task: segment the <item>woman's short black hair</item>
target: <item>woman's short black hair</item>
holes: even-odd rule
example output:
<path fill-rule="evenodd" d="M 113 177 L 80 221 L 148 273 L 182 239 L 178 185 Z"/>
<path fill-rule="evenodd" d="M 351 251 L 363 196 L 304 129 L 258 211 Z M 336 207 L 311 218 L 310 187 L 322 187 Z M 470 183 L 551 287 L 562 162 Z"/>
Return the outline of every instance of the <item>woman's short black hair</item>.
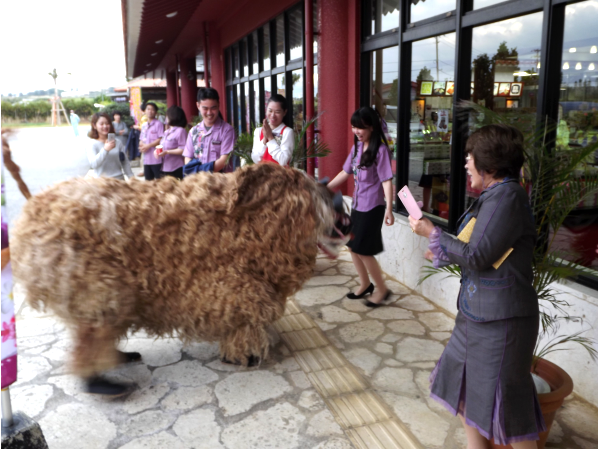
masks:
<path fill-rule="evenodd" d="M 197 102 L 201 102 L 203 100 L 214 100 L 219 102 L 219 95 L 217 90 L 216 89 L 207 87 L 208 88 L 201 88 L 198 90 L 197 97 Z"/>
<path fill-rule="evenodd" d="M 282 109 L 286 111 L 288 109 L 287 106 L 287 102 L 286 98 L 282 95 L 276 93 L 272 95 L 269 97 L 267 104 L 274 102 L 279 103 Z"/>
<path fill-rule="evenodd" d="M 122 113 L 118 111 L 114 111 L 113 114 L 113 121 L 116 115 L 117 115 L 121 117 L 122 119 Z"/>
<path fill-rule="evenodd" d="M 168 124 L 171 126 L 186 127 L 187 121 L 186 115 L 183 109 L 175 105 L 169 107 L 167 111 Z"/>
<path fill-rule="evenodd" d="M 507 177 L 518 179 L 522 167 L 524 163 L 524 150 L 523 146 L 524 140 L 523 134 L 516 128 L 512 126 L 503 124 L 492 124 L 483 127 L 471 134 L 468 139 L 466 145 L 466 153 L 470 153 L 473 157 L 475 167 L 478 172 L 484 172 L 490 174 L 496 179 Z"/>

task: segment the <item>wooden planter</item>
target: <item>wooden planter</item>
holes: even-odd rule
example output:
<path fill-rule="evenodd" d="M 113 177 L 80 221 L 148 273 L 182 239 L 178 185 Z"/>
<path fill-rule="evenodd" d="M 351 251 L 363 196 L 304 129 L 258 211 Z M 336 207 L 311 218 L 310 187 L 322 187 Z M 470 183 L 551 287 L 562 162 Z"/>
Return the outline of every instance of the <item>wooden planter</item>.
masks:
<path fill-rule="evenodd" d="M 534 372 L 548 383 L 551 388 L 551 393 L 539 394 L 538 397 L 547 430 L 544 432 L 540 433 L 540 439 L 538 442 L 538 449 L 544 449 L 556 412 L 561 406 L 564 400 L 573 390 L 573 382 L 570 376 L 566 372 L 556 365 L 544 359 L 539 359 Z M 501 449 L 512 448 L 512 446 L 496 445 L 492 439 L 491 444 L 493 448 Z"/>

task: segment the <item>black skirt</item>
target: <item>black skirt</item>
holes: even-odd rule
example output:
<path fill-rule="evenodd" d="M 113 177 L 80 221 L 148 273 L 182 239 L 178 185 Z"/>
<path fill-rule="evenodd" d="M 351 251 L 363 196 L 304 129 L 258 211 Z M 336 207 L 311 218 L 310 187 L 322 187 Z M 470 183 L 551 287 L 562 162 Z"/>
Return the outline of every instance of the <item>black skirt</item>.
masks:
<path fill-rule="evenodd" d="M 353 209 L 351 213 L 351 218 L 353 226 L 353 239 L 347 245 L 353 253 L 365 256 L 375 256 L 383 251 L 382 231 L 381 231 L 384 220 L 385 210 L 385 206 L 381 205 L 366 212 L 357 211 Z"/>

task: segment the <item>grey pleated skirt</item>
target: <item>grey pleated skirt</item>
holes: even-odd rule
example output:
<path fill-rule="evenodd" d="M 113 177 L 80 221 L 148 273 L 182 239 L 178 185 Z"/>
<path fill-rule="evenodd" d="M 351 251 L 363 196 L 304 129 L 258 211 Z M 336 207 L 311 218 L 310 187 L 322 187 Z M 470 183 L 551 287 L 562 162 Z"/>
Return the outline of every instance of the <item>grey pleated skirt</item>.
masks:
<path fill-rule="evenodd" d="M 454 415 L 458 413 L 465 417 L 467 424 L 478 429 L 481 435 L 503 445 L 519 442 L 539 439 L 539 433 L 545 430 L 545 425 L 541 412 L 533 380 L 530 371 L 533 353 L 538 333 L 539 316 L 520 317 L 488 322 L 477 322 L 468 319 L 459 311 L 452 335 L 438 363 L 430 376 L 432 397 L 440 402 Z"/>

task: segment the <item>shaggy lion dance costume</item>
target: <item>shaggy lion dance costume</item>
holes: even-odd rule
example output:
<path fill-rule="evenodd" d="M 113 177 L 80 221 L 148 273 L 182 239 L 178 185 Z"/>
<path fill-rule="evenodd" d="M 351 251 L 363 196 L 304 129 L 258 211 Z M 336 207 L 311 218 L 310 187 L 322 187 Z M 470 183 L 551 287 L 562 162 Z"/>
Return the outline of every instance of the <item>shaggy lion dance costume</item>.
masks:
<path fill-rule="evenodd" d="M 335 214 L 331 192 L 299 171 L 267 163 L 246 167 L 228 175 L 203 173 L 186 178 L 183 182 L 167 177 L 151 183 L 135 182 L 128 183 L 110 179 L 75 179 L 63 182 L 35 196 L 27 203 L 15 228 L 13 247 L 14 275 L 26 291 L 29 303 L 36 309 L 47 307 L 65 322 L 74 335 L 73 361 L 75 373 L 89 379 L 123 361 L 115 345 L 127 332 L 143 329 L 153 336 L 177 336 L 187 341 L 199 339 L 219 342 L 223 360 L 248 365 L 267 357 L 269 344 L 265 327 L 282 316 L 286 300 L 311 276 L 315 263 L 318 241 L 334 234 Z"/>

